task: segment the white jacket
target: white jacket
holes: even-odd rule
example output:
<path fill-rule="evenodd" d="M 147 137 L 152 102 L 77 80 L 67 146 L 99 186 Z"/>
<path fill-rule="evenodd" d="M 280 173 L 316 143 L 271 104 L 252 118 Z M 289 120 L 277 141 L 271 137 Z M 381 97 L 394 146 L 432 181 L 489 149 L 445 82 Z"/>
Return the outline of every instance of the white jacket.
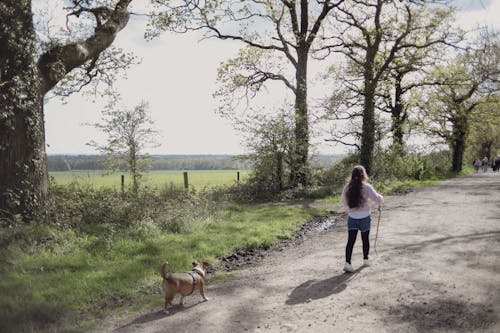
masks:
<path fill-rule="evenodd" d="M 347 210 L 349 216 L 355 219 L 361 219 L 370 216 L 371 212 L 371 204 L 374 203 L 381 204 L 383 201 L 383 196 L 375 191 L 372 185 L 366 183 L 362 183 L 361 194 L 364 200 L 360 206 L 352 208 L 349 208 L 346 194 L 350 185 L 349 183 L 344 186 L 341 198 L 343 203 Z"/>

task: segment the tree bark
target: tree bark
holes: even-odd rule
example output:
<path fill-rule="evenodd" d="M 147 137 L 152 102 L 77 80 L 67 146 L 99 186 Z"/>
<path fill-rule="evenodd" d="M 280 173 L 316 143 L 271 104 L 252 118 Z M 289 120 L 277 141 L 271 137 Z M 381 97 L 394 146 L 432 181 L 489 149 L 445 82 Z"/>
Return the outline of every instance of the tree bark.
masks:
<path fill-rule="evenodd" d="M 0 19 L 2 23 L 0 29 L 0 182 L 0 215 L 10 217 L 14 215 L 22 215 L 26 221 L 44 213 L 48 197 L 48 176 L 46 162 L 44 125 L 43 116 L 43 96 L 40 89 L 41 84 L 35 62 L 35 35 L 31 10 L 31 1 L 27 0 L 2 1 L 0 5 Z"/>
<path fill-rule="evenodd" d="M 364 107 L 362 119 L 362 129 L 360 153 L 360 162 L 365 168 L 367 173 L 370 175 L 371 173 L 375 143 L 375 98 L 376 82 L 374 76 L 374 68 L 375 58 L 378 48 L 378 44 L 367 49 L 364 72 L 364 89 L 363 93 L 364 99 Z"/>
<path fill-rule="evenodd" d="M 306 186 L 308 183 L 308 163 L 309 141 L 308 105 L 307 104 L 307 69 L 308 55 L 309 51 L 307 46 L 303 45 L 297 52 L 298 57 L 296 75 L 296 88 L 297 86 L 295 97 L 295 153 L 294 151 L 295 160 L 292 171 L 294 188 L 300 184 Z"/>
<path fill-rule="evenodd" d="M 401 84 L 403 75 L 399 72 L 396 77 L 395 88 L 395 102 L 393 107 L 391 111 L 391 120 L 392 118 L 391 130 L 393 137 L 393 145 L 400 153 L 400 154 L 404 153 L 404 149 L 403 128 L 408 116 L 404 109 L 404 103 L 402 99 L 403 94 L 403 90 Z"/>
<path fill-rule="evenodd" d="M 7 0 L 0 3 L 0 50 L 1 54 L 0 63 L 0 205 L 0 214 L 6 216 L 21 215 L 24 220 L 31 220 L 45 213 L 49 199 L 49 184 L 46 159 L 43 104 L 44 95 L 49 91 L 70 71 L 99 56 L 114 40 L 118 32 L 122 30 L 128 21 L 127 7 L 132 0 L 122 0 L 108 13 L 106 22 L 97 26 L 92 36 L 83 41 L 55 47 L 42 55 L 37 63 L 35 57 L 35 35 L 30 0 Z"/>
<path fill-rule="evenodd" d="M 458 138 L 453 141 L 452 146 L 452 171 L 455 172 L 460 172 L 462 169 L 463 160 L 463 156 L 465 149 L 465 139 L 461 138 Z"/>
<path fill-rule="evenodd" d="M 284 163 L 283 162 L 284 158 L 282 152 L 276 150 L 276 168 L 275 173 L 276 177 L 277 189 L 278 191 L 282 191 L 284 189 L 283 182 L 283 167 Z"/>
<path fill-rule="evenodd" d="M 371 174 L 373 161 L 373 154 L 375 146 L 375 92 L 370 83 L 365 86 L 365 91 L 364 96 L 365 96 L 363 117 L 362 118 L 362 135 L 361 139 L 360 160 L 361 165 L 363 165 L 369 175 Z"/>
<path fill-rule="evenodd" d="M 452 172 L 458 172 L 462 171 L 463 159 L 464 154 L 466 146 L 466 142 L 468 133 L 468 116 L 466 112 L 462 112 L 454 117 L 453 125 L 451 142 L 452 156 Z"/>

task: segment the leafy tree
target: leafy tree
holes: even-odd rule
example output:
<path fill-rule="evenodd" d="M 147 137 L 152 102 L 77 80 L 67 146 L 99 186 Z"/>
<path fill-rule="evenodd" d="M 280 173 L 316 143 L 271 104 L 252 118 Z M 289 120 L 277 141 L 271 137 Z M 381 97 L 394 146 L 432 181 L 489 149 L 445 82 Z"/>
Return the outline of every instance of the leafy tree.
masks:
<path fill-rule="evenodd" d="M 151 166 L 151 159 L 144 153 L 144 149 L 158 146 L 156 139 L 158 131 L 152 128 L 153 122 L 147 113 L 148 104 L 144 101 L 132 109 L 115 108 L 115 103 L 111 103 L 103 113 L 103 118 L 101 123 L 94 123 L 93 126 L 101 130 L 107 137 L 107 142 L 102 144 L 92 141 L 88 144 L 98 149 L 96 150 L 108 157 L 107 162 L 108 168 L 115 170 L 124 168 L 131 175 L 133 184 L 133 192 L 136 194 L 139 186 L 139 180 L 143 172 Z"/>
<path fill-rule="evenodd" d="M 247 127 L 248 137 L 246 144 L 250 151 L 250 153 L 244 157 L 252 164 L 253 174 L 251 180 L 257 187 L 266 191 L 277 192 L 281 191 L 293 183 L 291 171 L 291 167 L 293 163 L 293 132 L 290 125 L 293 123 L 293 116 L 283 110 L 280 114 L 269 119 L 266 117 L 261 117 L 252 122 Z"/>
<path fill-rule="evenodd" d="M 387 76 L 391 69 L 403 69 L 407 64 L 396 61 L 405 55 L 410 50 L 423 49 L 440 42 L 444 42 L 446 31 L 437 29 L 439 22 L 448 12 L 437 7 L 427 8 L 425 3 L 440 3 L 437 1 L 369 0 L 346 2 L 339 6 L 334 17 L 334 24 L 338 26 L 336 34 L 331 37 L 332 42 L 324 48 L 342 54 L 347 58 L 346 71 L 338 74 L 344 87 L 332 98 L 335 103 L 343 102 L 344 112 L 337 110 L 334 116 L 338 119 L 353 120 L 352 124 L 347 132 L 342 132 L 334 141 L 342 142 L 347 137 L 358 136 L 361 142 L 352 144 L 360 148 L 360 162 L 370 173 L 373 160 L 373 155 L 377 137 L 377 117 L 376 113 L 377 99 L 380 92 L 380 84 Z M 361 116 L 361 130 L 357 129 L 356 121 Z M 398 109 L 394 112 L 402 112 Z"/>
<path fill-rule="evenodd" d="M 56 85 L 75 69 L 86 67 L 85 73 L 92 73 L 92 69 L 97 67 L 99 57 L 113 42 L 118 32 L 124 28 L 128 21 L 129 16 L 127 9 L 132 0 L 101 1 L 87 0 L 73 0 L 69 2 L 72 6 L 67 8 L 67 19 L 81 19 L 88 23 L 86 35 L 79 35 L 69 41 L 43 44 L 45 48 L 37 50 L 37 38 L 33 20 L 32 4 L 30 0 L 7 0 L 0 3 L 0 51 L 2 55 L 0 62 L 0 214 L 5 215 L 21 214 L 27 220 L 43 212 L 49 198 L 49 184 L 46 164 L 43 99 Z"/>
<path fill-rule="evenodd" d="M 478 105 L 471 115 L 470 126 L 469 143 L 468 147 L 470 151 L 470 156 L 478 157 L 487 156 L 490 160 L 496 156 L 500 156 L 500 117 L 498 116 L 500 113 L 500 96 L 497 95 L 490 98 Z"/>
<path fill-rule="evenodd" d="M 257 92 L 265 82 L 274 81 L 282 82 L 292 93 L 295 99 L 294 136 L 295 136 L 293 161 L 291 170 L 295 185 L 308 183 L 307 175 L 309 152 L 309 119 L 307 98 L 308 86 L 307 72 L 309 59 L 316 50 L 314 46 L 318 41 L 323 22 L 329 13 L 345 1 L 275 0 L 251 1 L 227 0 L 193 1 L 187 0 L 177 1 L 174 6 L 169 0 L 154 0 L 164 11 L 156 14 L 151 24 L 157 29 L 150 34 L 157 34 L 159 30 L 171 30 L 177 32 L 200 30 L 204 31 L 207 38 L 216 38 L 243 42 L 247 46 L 247 50 L 229 64 L 219 78 L 230 82 L 227 90 L 228 96 L 239 89 L 248 92 Z M 270 63 L 262 59 L 270 59 L 276 56 L 281 57 L 282 64 L 287 64 L 287 72 L 282 66 L 272 67 L 263 65 Z"/>
<path fill-rule="evenodd" d="M 414 47 L 407 47 L 398 49 L 387 73 L 381 84 L 381 100 L 379 104 L 380 110 L 389 114 L 391 119 L 390 132 L 392 136 L 392 146 L 402 156 L 405 152 L 405 143 L 404 136 L 409 130 L 411 110 L 414 105 L 411 101 L 411 93 L 419 88 L 435 84 L 435 82 L 429 80 L 426 74 L 435 63 L 444 56 L 449 46 L 455 47 L 464 38 L 462 31 L 453 27 L 452 22 L 454 17 L 452 8 L 420 7 L 414 15 L 414 19 L 420 21 L 416 30 L 410 37 L 414 42 Z"/>
<path fill-rule="evenodd" d="M 452 153 L 452 171 L 457 172 L 462 170 L 463 159 L 470 128 L 471 115 L 478 106 L 488 100 L 488 96 L 500 92 L 500 87 L 498 79 L 500 72 L 500 45 L 497 37 L 485 34 L 482 39 L 483 48 L 471 49 L 459 55 L 447 65 L 437 66 L 432 74 L 435 80 L 442 83 L 432 87 L 426 92 L 427 98 L 422 98 L 421 110 L 422 114 L 422 127 L 426 133 L 439 137 L 450 146 Z"/>

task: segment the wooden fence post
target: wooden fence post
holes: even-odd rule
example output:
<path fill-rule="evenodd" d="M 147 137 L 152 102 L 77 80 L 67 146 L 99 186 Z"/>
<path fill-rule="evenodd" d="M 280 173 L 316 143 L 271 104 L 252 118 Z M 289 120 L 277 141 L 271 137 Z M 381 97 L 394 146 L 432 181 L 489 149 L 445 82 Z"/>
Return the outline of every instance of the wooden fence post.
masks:
<path fill-rule="evenodd" d="M 124 177 L 126 176 L 122 175 L 121 176 L 121 191 L 123 195 L 124 192 Z"/>
<path fill-rule="evenodd" d="M 237 183 L 241 182 L 240 181 L 240 173 L 241 172 L 237 171 Z"/>
<path fill-rule="evenodd" d="M 183 172 L 184 180 L 184 186 L 187 190 L 189 185 L 188 182 L 188 174 L 187 172 Z"/>

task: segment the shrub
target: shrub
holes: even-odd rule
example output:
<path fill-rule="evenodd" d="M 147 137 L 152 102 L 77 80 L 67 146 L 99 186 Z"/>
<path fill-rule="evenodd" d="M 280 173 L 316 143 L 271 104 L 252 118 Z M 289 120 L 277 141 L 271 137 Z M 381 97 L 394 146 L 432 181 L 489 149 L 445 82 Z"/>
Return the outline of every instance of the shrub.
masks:
<path fill-rule="evenodd" d="M 450 175 L 450 170 L 452 157 L 450 151 L 446 150 L 447 151 L 443 151 L 435 152 L 422 156 L 425 166 L 425 171 L 424 175 L 425 175 L 424 179 L 429 179 L 435 177 L 441 178 L 446 177 Z"/>
<path fill-rule="evenodd" d="M 331 167 L 325 170 L 317 176 L 318 184 L 322 186 L 328 186 L 337 187 L 343 185 L 348 177 L 349 177 L 353 168 L 358 162 L 358 154 L 351 154 L 341 160 L 337 163 Z"/>
<path fill-rule="evenodd" d="M 208 194 L 212 201 L 222 202 L 251 203 L 269 201 L 274 199 L 278 192 L 274 188 L 267 186 L 265 182 L 254 182 L 251 177 L 246 181 L 238 184 L 227 186 L 221 186 L 214 188 L 212 188 Z"/>
<path fill-rule="evenodd" d="M 442 178 L 449 175 L 451 157 L 449 151 L 443 151 L 431 153 L 426 155 L 419 153 L 406 153 L 403 155 L 396 150 L 388 149 L 379 148 L 375 151 L 371 176 L 372 180 L 378 181 L 382 180 L 386 181 L 395 179 L 400 180 L 423 180 L 435 178 Z M 330 187 L 332 191 L 336 188 L 343 185 L 349 177 L 353 167 L 359 163 L 358 154 L 351 154 L 331 167 L 320 172 L 316 176 L 318 185 Z"/>
<path fill-rule="evenodd" d="M 125 231 L 130 230 L 136 230 L 139 226 L 143 233 L 157 228 L 166 232 L 178 233 L 187 232 L 189 228 L 189 222 L 195 219 L 206 216 L 212 212 L 216 205 L 206 193 L 197 194 L 194 189 L 187 191 L 182 187 L 171 184 L 160 187 L 142 187 L 138 189 L 137 193 L 129 191 L 124 193 L 112 188 L 97 188 L 87 185 L 80 185 L 76 183 L 64 186 L 55 186 L 53 190 L 55 199 L 53 217 L 56 224 L 65 225 L 88 234 L 103 234 L 112 237 L 117 230 Z"/>
<path fill-rule="evenodd" d="M 87 185 L 80 185 L 74 182 L 68 186 L 57 186 L 53 187 L 55 202 L 54 216 L 56 221 L 63 224 L 68 224 L 83 231 L 89 231 L 88 228 L 98 228 L 92 232 L 99 232 L 100 227 L 106 226 L 103 231 L 109 230 L 109 225 L 116 225 L 122 227 L 129 227 L 136 221 L 143 219 L 147 213 L 149 207 L 148 202 L 144 197 L 144 192 L 139 193 L 137 197 L 127 193 L 123 193 L 113 188 L 97 188 Z"/>
<path fill-rule="evenodd" d="M 425 154 L 414 152 L 408 152 L 402 155 L 398 150 L 378 148 L 375 153 L 372 171 L 372 177 L 375 179 L 383 179 L 387 180 L 394 179 L 405 180 L 403 179 L 418 180 L 430 179 L 436 177 L 443 177 L 449 174 L 451 157 L 448 151 L 444 151 L 436 152 L 424 155 Z"/>

